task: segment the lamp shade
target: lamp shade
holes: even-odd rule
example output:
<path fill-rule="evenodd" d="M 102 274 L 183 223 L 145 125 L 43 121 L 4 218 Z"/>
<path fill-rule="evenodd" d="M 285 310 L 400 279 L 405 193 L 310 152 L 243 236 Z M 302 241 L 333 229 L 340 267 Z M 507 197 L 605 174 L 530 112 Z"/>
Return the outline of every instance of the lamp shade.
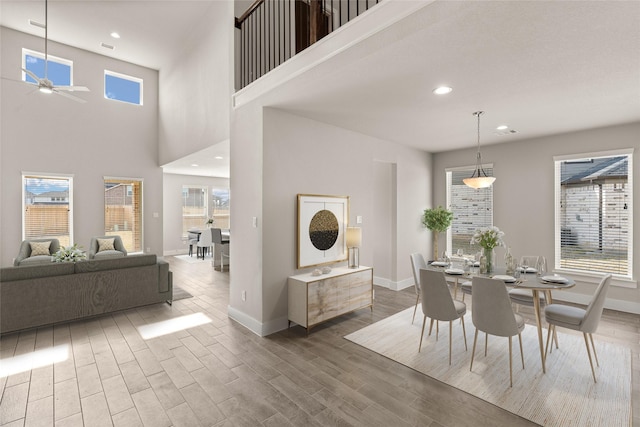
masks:
<path fill-rule="evenodd" d="M 360 227 L 347 227 L 346 234 L 346 239 L 347 247 L 360 247 L 362 235 Z"/>
<path fill-rule="evenodd" d="M 495 177 L 490 177 L 486 176 L 482 177 L 478 176 L 480 177 L 475 177 L 463 179 L 464 184 L 470 187 L 475 189 L 484 188 L 490 187 L 496 179 Z"/>

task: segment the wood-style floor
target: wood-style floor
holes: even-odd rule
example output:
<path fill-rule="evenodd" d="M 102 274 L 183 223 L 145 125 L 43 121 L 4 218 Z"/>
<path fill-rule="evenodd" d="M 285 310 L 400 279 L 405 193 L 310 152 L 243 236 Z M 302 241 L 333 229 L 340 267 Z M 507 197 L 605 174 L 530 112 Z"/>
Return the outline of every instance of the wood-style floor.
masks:
<path fill-rule="evenodd" d="M 159 304 L 93 319 L 4 336 L 0 341 L 0 357 L 4 359 L 67 343 L 71 349 L 67 360 L 0 379 L 0 425 L 5 426 L 279 426 L 528 426 L 534 424 L 342 339 L 344 335 L 413 305 L 416 298 L 412 288 L 397 292 L 375 287 L 375 308 L 361 310 L 315 328 L 308 337 L 303 329 L 297 326 L 265 338 L 259 337 L 227 317 L 229 273 L 214 271 L 208 261 L 189 263 L 168 256 L 176 284 L 193 294 L 193 298 L 175 301 L 173 305 Z M 640 361 L 640 317 L 606 310 L 595 339 L 614 342 L 632 348 L 634 425 L 640 426 Z M 137 326 L 199 311 L 212 319 L 212 323 L 148 340 L 141 339 Z M 532 322 L 531 311 L 523 308 L 522 313 Z M 600 363 L 616 363 L 610 359 Z"/>

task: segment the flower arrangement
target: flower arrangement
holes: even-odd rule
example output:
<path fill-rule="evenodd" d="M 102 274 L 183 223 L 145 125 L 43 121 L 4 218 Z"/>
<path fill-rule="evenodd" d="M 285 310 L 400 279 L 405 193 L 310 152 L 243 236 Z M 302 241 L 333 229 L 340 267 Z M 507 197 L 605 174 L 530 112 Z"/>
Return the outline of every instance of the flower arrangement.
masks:
<path fill-rule="evenodd" d="M 491 227 L 487 227 L 476 229 L 474 234 L 470 242 L 472 245 L 477 244 L 484 248 L 485 252 L 493 250 L 496 246 L 506 246 L 503 240 L 504 234 L 498 227 L 492 226 Z"/>
<path fill-rule="evenodd" d="M 86 255 L 78 245 L 74 243 L 74 245 L 60 248 L 54 255 L 54 262 L 75 262 L 86 259 Z"/>

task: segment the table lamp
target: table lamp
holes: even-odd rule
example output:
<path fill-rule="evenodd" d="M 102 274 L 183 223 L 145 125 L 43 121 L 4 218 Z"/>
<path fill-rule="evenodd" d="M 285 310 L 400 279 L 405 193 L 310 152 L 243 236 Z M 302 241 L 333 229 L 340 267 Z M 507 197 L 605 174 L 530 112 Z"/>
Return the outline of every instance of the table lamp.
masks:
<path fill-rule="evenodd" d="M 349 267 L 354 269 L 359 267 L 359 246 L 361 245 L 362 231 L 360 227 L 347 227 L 346 234 L 346 242 L 348 249 Z"/>

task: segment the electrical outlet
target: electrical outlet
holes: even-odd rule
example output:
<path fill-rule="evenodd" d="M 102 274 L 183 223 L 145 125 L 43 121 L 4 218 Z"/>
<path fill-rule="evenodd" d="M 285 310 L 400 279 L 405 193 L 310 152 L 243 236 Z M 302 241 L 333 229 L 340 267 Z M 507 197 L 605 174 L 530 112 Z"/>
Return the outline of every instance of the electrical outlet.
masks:
<path fill-rule="evenodd" d="M 147 253 L 151 252 L 151 248 L 149 247 L 147 247 L 146 250 Z"/>
<path fill-rule="evenodd" d="M 242 296 L 242 301 L 246 301 L 246 291 L 242 291 L 241 298 Z"/>
<path fill-rule="evenodd" d="M 258 224 L 258 220 L 257 217 L 252 217 L 252 224 L 254 228 L 257 228 Z"/>
<path fill-rule="evenodd" d="M 362 216 L 357 216 L 356 219 L 356 223 L 358 224 L 362 224 L 363 219 Z"/>

